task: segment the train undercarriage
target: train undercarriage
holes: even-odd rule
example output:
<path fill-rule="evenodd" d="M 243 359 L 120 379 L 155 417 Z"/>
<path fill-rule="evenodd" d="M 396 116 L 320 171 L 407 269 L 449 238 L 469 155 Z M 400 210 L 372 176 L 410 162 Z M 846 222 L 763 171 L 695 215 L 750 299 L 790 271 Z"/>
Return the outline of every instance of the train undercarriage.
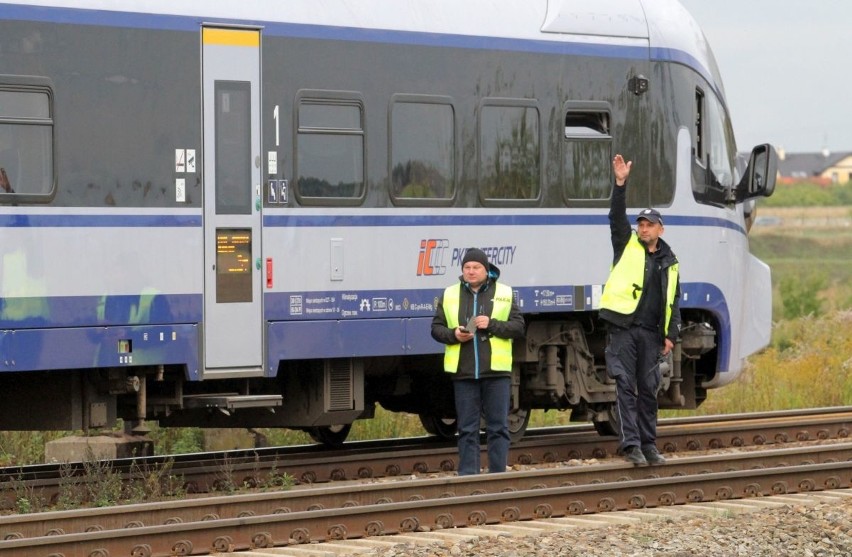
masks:
<path fill-rule="evenodd" d="M 134 433 L 146 433 L 150 420 L 166 427 L 237 428 L 282 427 L 307 431 L 316 442 L 335 447 L 345 441 L 354 420 L 374 418 L 377 405 L 391 411 L 416 414 L 428 434 L 450 439 L 455 435 L 455 415 L 451 378 L 442 371 L 442 357 L 438 354 L 418 357 L 383 357 L 281 362 L 275 378 L 225 379 L 186 382 L 183 366 L 130 367 L 43 373 L 43 380 L 32 382 L 33 374 L 6 374 L 0 378 L 5 393 L 16 393 L 16 399 L 0 408 L 0 419 L 7 430 L 65 430 L 109 428 L 121 417 Z M 604 358 L 605 330 L 590 314 L 583 319 L 533 319 L 528 322 L 526 339 L 515 343 L 510 431 L 514 441 L 523 437 L 533 409 L 568 411 L 572 422 L 592 422 L 602 436 L 616 432 L 615 382 L 607 376 Z M 707 316 L 683 314 L 683 334 L 671 356 L 662 364 L 663 380 L 658 397 L 660 408 L 696 408 L 707 393 L 702 384 L 714 376 L 716 365 L 715 327 Z"/>

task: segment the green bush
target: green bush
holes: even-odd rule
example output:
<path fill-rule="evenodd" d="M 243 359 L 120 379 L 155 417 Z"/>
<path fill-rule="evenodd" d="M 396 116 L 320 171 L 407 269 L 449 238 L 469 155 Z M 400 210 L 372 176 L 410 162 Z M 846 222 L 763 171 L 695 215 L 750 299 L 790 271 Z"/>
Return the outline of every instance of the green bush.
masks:
<path fill-rule="evenodd" d="M 773 328 L 772 345 L 762 352 L 749 358 L 748 364 L 739 378 L 728 386 L 708 392 L 708 400 L 694 413 L 707 414 L 748 412 L 852 405 L 852 337 L 849 333 L 852 322 L 852 311 L 838 311 L 821 317 L 808 316 L 776 323 Z M 683 412 L 667 412 L 666 416 L 684 416 Z"/>
<path fill-rule="evenodd" d="M 155 454 L 177 454 L 201 452 L 204 446 L 203 431 L 199 428 L 161 428 L 154 426 L 149 436 L 153 440 Z"/>
<path fill-rule="evenodd" d="M 778 184 L 771 197 L 760 199 L 761 205 L 768 207 L 816 207 L 843 206 L 852 205 L 852 183 L 824 185 L 809 183 L 797 183 L 793 184 Z"/>
<path fill-rule="evenodd" d="M 818 294 L 827 286 L 827 279 L 821 275 L 814 275 L 809 277 L 784 276 L 779 283 L 780 294 L 783 310 L 783 318 L 790 319 L 811 315 L 818 316 L 821 312 L 821 302 Z"/>
<path fill-rule="evenodd" d="M 59 431 L 38 432 L 24 431 L 2 431 L 0 435 L 0 465 L 4 466 L 27 465 L 35 463 L 43 463 L 45 455 L 45 443 L 69 435 L 69 432 Z"/>

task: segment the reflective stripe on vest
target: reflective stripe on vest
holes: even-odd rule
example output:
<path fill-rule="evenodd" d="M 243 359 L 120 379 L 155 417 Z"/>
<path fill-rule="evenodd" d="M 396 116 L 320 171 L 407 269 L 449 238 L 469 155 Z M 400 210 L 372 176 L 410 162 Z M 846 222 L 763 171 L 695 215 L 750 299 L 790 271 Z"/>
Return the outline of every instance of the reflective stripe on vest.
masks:
<path fill-rule="evenodd" d="M 675 263 L 668 268 L 668 273 L 666 308 L 664 335 L 668 334 L 669 325 L 677 289 L 679 268 L 679 264 Z"/>
<path fill-rule="evenodd" d="M 511 372 L 512 366 L 512 340 L 491 336 L 489 340 L 491 351 L 491 369 L 497 371 L 504 371 Z M 512 289 L 507 285 L 496 283 L 496 288 L 491 315 L 491 319 L 506 321 L 510 315 L 512 300 Z M 444 290 L 443 305 L 447 326 L 451 329 L 455 329 L 458 325 L 458 315 L 460 303 L 460 285 L 453 285 Z M 459 343 L 445 345 L 444 370 L 450 373 L 457 373 L 461 344 Z"/>
<path fill-rule="evenodd" d="M 640 242 L 636 233 L 632 232 L 629 240 L 620 258 L 613 268 L 605 285 L 601 300 L 601 308 L 610 310 L 620 314 L 627 315 L 633 314 L 638 306 L 642 285 L 644 281 L 645 253 L 645 248 Z"/>
<path fill-rule="evenodd" d="M 644 279 L 645 259 L 645 249 L 639 240 L 637 234 L 633 232 L 619 260 L 613 268 L 605 285 L 601 300 L 601 308 L 610 310 L 623 315 L 632 315 L 637 309 Z M 676 292 L 678 276 L 678 264 L 676 263 L 667 268 L 668 273 L 667 290 L 666 294 L 664 335 L 668 330 L 674 299 Z"/>

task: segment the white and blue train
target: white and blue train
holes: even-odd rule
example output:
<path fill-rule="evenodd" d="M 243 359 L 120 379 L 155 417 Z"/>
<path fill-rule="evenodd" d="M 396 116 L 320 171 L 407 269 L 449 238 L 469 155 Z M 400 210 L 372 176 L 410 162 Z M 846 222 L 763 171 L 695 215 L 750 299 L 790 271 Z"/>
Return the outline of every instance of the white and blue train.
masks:
<path fill-rule="evenodd" d="M 659 399 L 663 408 L 695 408 L 712 388 L 734 381 L 748 356 L 768 344 L 771 319 L 770 271 L 749 252 L 748 232 L 755 198 L 773 193 L 775 152 L 769 144 L 755 147 L 747 164 L 739 164 L 720 74 L 700 28 L 676 0 L 436 0 L 429 2 L 389 0 L 186 0 L 17 0 L 0 4 L 0 430 L 84 429 L 106 427 L 121 418 L 141 431 L 150 419 L 166 426 L 295 428 L 329 444 L 343 441 L 353 421 L 372 417 L 376 406 L 419 415 L 429 433 L 452 436 L 454 413 L 450 382 L 441 369 L 442 348 L 428 334 L 437 298 L 459 276 L 461 255 L 470 246 L 483 248 L 513 289 L 527 323 L 526 341 L 516 343 L 512 419 L 514 435 L 522 435 L 531 409 L 560 409 L 609 431 L 615 392 L 604 371 L 604 334 L 596 311 L 612 258 L 607 215 L 615 152 L 634 162 L 628 199 L 630 211 L 654 205 L 665 215 L 666 237 L 681 259 L 684 331 Z"/>

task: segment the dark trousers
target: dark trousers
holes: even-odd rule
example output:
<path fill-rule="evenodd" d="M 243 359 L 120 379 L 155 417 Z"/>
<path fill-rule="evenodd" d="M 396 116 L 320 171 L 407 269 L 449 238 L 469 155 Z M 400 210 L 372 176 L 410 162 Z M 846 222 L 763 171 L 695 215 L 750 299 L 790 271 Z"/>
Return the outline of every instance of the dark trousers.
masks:
<path fill-rule="evenodd" d="M 628 447 L 634 446 L 644 448 L 655 446 L 658 407 L 657 394 L 660 385 L 661 375 L 658 361 L 662 350 L 662 342 L 659 333 L 640 327 L 631 327 L 627 329 L 612 327 L 609 333 L 606 351 L 606 360 L 608 375 L 616 380 L 618 418 L 620 423 L 619 438 L 619 451 L 623 452 Z"/>
<path fill-rule="evenodd" d="M 510 400 L 510 376 L 507 372 L 505 376 L 453 381 L 458 432 L 459 475 L 468 475 L 480 473 L 480 416 L 484 417 L 486 429 L 488 467 L 489 472 L 505 472 L 507 464 L 510 439 L 508 428 L 508 416 Z"/>

